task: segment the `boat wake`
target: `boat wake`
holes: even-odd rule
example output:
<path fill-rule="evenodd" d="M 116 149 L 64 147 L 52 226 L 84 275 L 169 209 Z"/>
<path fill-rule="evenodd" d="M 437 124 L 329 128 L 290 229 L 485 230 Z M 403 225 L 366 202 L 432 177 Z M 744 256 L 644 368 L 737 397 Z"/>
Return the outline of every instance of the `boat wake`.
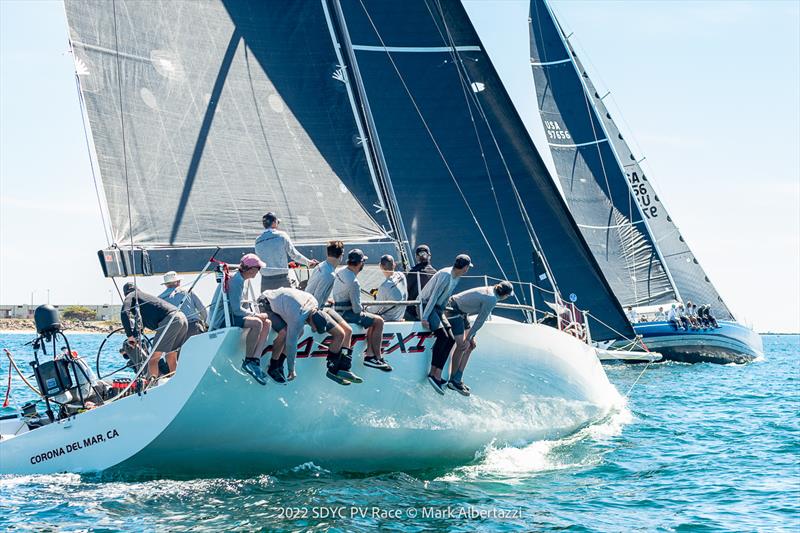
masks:
<path fill-rule="evenodd" d="M 519 445 L 499 445 L 494 441 L 477 454 L 475 463 L 459 467 L 436 479 L 438 481 L 502 480 L 508 483 L 522 482 L 521 474 L 532 474 L 572 468 L 582 468 L 596 465 L 602 461 L 602 452 L 590 448 L 592 444 L 602 444 L 610 439 L 620 435 L 625 425 L 633 422 L 633 414 L 625 403 L 621 402 L 604 418 L 564 438 L 552 440 L 541 440 Z"/>

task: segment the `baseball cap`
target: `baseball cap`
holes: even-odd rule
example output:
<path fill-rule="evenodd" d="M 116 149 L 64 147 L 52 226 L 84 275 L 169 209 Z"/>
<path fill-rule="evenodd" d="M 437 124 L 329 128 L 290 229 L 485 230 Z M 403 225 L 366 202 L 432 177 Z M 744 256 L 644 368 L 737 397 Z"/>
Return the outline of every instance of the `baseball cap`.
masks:
<path fill-rule="evenodd" d="M 359 264 L 365 262 L 368 258 L 363 252 L 362 250 L 358 249 L 353 249 L 348 252 L 348 258 L 347 260 L 348 264 Z"/>
<path fill-rule="evenodd" d="M 513 295 L 513 285 L 508 281 L 503 281 L 498 284 L 497 292 L 499 296 Z"/>
<path fill-rule="evenodd" d="M 417 246 L 415 250 L 415 254 L 418 255 L 425 254 L 430 257 L 431 253 L 429 246 L 425 244 L 420 244 L 422 245 Z"/>
<path fill-rule="evenodd" d="M 263 225 L 268 228 L 275 222 L 280 222 L 280 220 L 274 212 L 270 211 L 263 215 L 262 220 Z"/>
<path fill-rule="evenodd" d="M 240 261 L 240 265 L 250 268 L 255 267 L 262 268 L 266 266 L 266 265 L 256 254 L 252 253 L 248 253 L 243 256 Z"/>
<path fill-rule="evenodd" d="M 133 282 L 128 282 L 123 285 L 123 295 L 127 295 L 135 290 L 136 286 Z"/>
<path fill-rule="evenodd" d="M 459 269 L 468 266 L 472 267 L 473 265 L 470 257 L 466 254 L 459 254 L 456 258 L 454 263 L 454 267 Z"/>

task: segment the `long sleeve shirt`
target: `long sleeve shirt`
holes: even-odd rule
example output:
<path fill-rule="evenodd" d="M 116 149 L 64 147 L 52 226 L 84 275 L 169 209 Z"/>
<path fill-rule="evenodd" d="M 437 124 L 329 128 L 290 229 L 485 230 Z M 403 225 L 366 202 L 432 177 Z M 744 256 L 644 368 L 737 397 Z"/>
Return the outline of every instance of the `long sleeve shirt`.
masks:
<path fill-rule="evenodd" d="M 185 288 L 179 286 L 165 289 L 158 297 L 179 308 L 184 314 L 189 322 L 207 322 L 207 312 L 205 306 L 197 295 L 193 292 L 189 293 L 189 297 L 186 297 L 187 292 Z"/>
<path fill-rule="evenodd" d="M 325 306 L 329 299 L 334 285 L 336 268 L 327 261 L 321 263 L 313 270 L 306 287 L 305 291 L 313 295 L 321 307 Z"/>
<path fill-rule="evenodd" d="M 421 320 L 428 320 L 435 307 L 444 308 L 460 279 L 452 276 L 452 267 L 448 267 L 440 270 L 435 274 L 420 292 L 419 298 L 422 302 L 423 308 Z"/>
<path fill-rule="evenodd" d="M 678 315 L 676 310 L 675 308 L 671 308 L 668 312 L 667 316 L 667 320 L 670 321 L 675 321 L 678 319 Z"/>
<path fill-rule="evenodd" d="M 175 306 L 157 297 L 136 289 L 127 295 L 124 299 L 120 315 L 122 325 L 127 336 L 135 336 L 134 325 L 132 322 L 136 322 L 135 316 L 140 317 L 138 321 L 142 326 L 152 330 L 156 330 L 160 322 L 169 315 L 178 310 Z M 131 316 L 133 313 L 134 316 L 133 321 Z"/>
<path fill-rule="evenodd" d="M 267 265 L 260 270 L 261 275 L 267 277 L 278 276 L 288 274 L 288 266 L 289 258 L 302 264 L 307 264 L 311 261 L 296 249 L 287 233 L 276 229 L 267 229 L 259 236 L 255 242 L 255 252 Z"/>
<path fill-rule="evenodd" d="M 261 293 L 267 299 L 273 312 L 280 316 L 287 324 L 286 342 L 285 351 L 287 358 L 287 366 L 290 373 L 294 372 L 297 346 L 304 329 L 309 314 L 318 307 L 318 302 L 312 295 L 302 290 L 291 288 L 280 288 L 273 290 L 268 290 Z"/>
<path fill-rule="evenodd" d="M 256 314 L 244 297 L 245 293 L 244 289 L 245 285 L 245 280 L 238 271 L 228 281 L 229 290 L 227 294 L 229 310 L 232 318 L 237 316 L 242 318 Z M 225 323 L 222 294 L 221 292 L 223 283 L 220 283 L 217 288 L 213 297 L 211 306 L 213 310 L 213 323 L 209 324 L 209 329 L 213 330 L 223 327 Z"/>
<path fill-rule="evenodd" d="M 335 274 L 335 279 L 332 291 L 332 295 L 334 302 L 334 308 L 338 311 L 344 311 L 351 310 L 355 313 L 361 313 L 363 309 L 361 299 L 361 287 L 355 272 L 348 268 L 341 268 Z"/>
<path fill-rule="evenodd" d="M 392 275 L 385 279 L 378 288 L 376 300 L 381 301 L 402 301 L 407 299 L 408 293 L 406 278 L 404 274 L 400 272 L 394 272 Z M 405 312 L 405 305 L 388 305 L 374 308 L 375 313 L 382 316 L 386 321 L 397 321 L 402 320 Z"/>
<path fill-rule="evenodd" d="M 486 287 L 478 287 L 461 292 L 452 296 L 452 300 L 458 308 L 459 311 L 468 315 L 477 315 L 475 320 L 470 329 L 467 339 L 472 339 L 483 325 L 494 309 L 499 300 L 493 286 Z"/>

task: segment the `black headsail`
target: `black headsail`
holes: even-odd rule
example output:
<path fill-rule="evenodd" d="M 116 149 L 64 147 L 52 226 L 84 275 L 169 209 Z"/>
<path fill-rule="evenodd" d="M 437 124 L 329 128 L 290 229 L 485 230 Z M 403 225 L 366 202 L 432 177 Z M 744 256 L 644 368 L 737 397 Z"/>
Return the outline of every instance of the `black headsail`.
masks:
<path fill-rule="evenodd" d="M 623 164 L 624 172 L 635 194 L 650 231 L 661 254 L 661 257 L 669 272 L 679 297 L 684 301 L 690 301 L 700 304 L 712 304 L 716 316 L 725 319 L 733 319 L 733 315 L 712 283 L 697 259 L 694 255 L 641 167 L 637 158 L 626 141 L 580 60 L 568 42 L 574 61 L 584 81 L 587 93 L 594 104 L 611 142 Z"/>
<path fill-rule="evenodd" d="M 261 215 L 269 209 L 278 212 L 297 243 L 307 248 L 335 237 L 364 247 L 375 246 L 374 258 L 395 248 L 372 169 L 326 21 L 323 5 L 318 1 L 307 2 L 212 0 L 195 2 L 120 0 L 66 0 L 66 11 L 83 101 L 95 148 L 114 244 L 138 249 L 135 264 L 113 249 L 101 254 L 107 274 L 153 273 L 166 270 L 192 270 L 204 265 L 208 247 L 223 246 L 222 258 L 233 262 L 250 247 L 261 229 Z"/>
<path fill-rule="evenodd" d="M 445 265 L 459 252 L 469 252 L 479 274 L 524 281 L 537 281 L 537 249 L 542 251 L 562 295 L 576 294 L 578 304 L 608 325 L 593 324 L 592 332 L 595 339 L 609 339 L 632 334 L 630 326 L 579 232 L 459 2 L 428 0 L 393 2 L 357 0 L 333 1 L 346 46 L 355 60 L 353 65 L 380 151 L 385 179 L 391 182 L 404 229 L 412 245 L 427 242 L 433 249 L 435 264 Z M 522 302 L 531 296 L 520 295 Z"/>
<path fill-rule="evenodd" d="M 544 0 L 531 0 L 530 27 L 531 66 L 536 87 L 538 105 L 559 180 L 571 211 L 615 293 L 623 305 L 651 305 L 673 301 L 678 298 L 668 271 L 664 266 L 657 245 L 626 178 L 624 170 L 594 105 L 601 95 L 587 95 L 565 40 Z"/>

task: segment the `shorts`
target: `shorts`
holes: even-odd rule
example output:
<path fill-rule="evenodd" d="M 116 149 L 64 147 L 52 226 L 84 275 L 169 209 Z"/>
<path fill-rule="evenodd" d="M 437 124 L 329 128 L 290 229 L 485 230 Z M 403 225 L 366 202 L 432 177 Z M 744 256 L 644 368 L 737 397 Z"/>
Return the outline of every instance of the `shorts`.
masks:
<path fill-rule="evenodd" d="M 186 341 L 188 330 L 188 322 L 184 314 L 179 310 L 168 315 L 159 322 L 154 339 L 157 344 L 153 348 L 153 352 L 171 352 L 177 350 Z"/>
<path fill-rule="evenodd" d="M 347 322 L 351 324 L 356 324 L 366 328 L 371 327 L 378 316 L 374 314 L 366 312 L 356 313 L 351 310 L 346 310 L 341 313 L 342 318 Z"/>
<path fill-rule="evenodd" d="M 444 314 L 444 309 L 438 306 L 435 306 L 432 311 L 428 318 L 428 323 L 429 321 L 431 331 L 435 331 L 441 328 L 448 328 L 452 326 Z"/>
<path fill-rule="evenodd" d="M 291 288 L 291 283 L 289 279 L 288 272 L 287 274 L 274 276 L 261 276 L 261 292 L 268 290 L 272 290 L 285 287 L 287 288 Z"/>
<path fill-rule="evenodd" d="M 461 312 L 457 305 L 451 300 L 450 302 L 451 308 L 446 311 L 445 315 L 449 321 L 451 326 L 453 335 L 458 336 L 462 335 L 467 330 L 468 330 L 472 327 L 467 314 Z"/>
<path fill-rule="evenodd" d="M 187 337 L 189 337 L 203 333 L 208 330 L 207 325 L 202 321 L 192 321 L 188 323 L 188 330 Z"/>
<path fill-rule="evenodd" d="M 327 307 L 320 310 L 327 314 L 335 323 L 340 324 L 348 324 L 341 315 L 331 307 Z"/>
<path fill-rule="evenodd" d="M 335 320 L 325 311 L 315 310 L 310 315 L 312 330 L 318 333 L 325 333 L 337 327 Z"/>
<path fill-rule="evenodd" d="M 281 331 L 287 327 L 287 324 L 283 318 L 272 310 L 268 299 L 264 297 L 258 298 L 258 304 L 261 312 L 266 313 L 272 325 L 272 329 L 277 332 Z"/>

